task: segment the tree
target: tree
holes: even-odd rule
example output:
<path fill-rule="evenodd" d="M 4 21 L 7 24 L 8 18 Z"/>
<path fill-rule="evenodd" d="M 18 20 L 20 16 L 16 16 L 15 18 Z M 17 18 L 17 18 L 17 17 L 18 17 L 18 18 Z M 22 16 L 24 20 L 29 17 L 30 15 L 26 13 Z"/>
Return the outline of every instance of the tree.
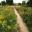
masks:
<path fill-rule="evenodd" d="M 6 0 L 6 2 L 7 4 L 12 5 L 13 4 L 13 0 Z"/>
<path fill-rule="evenodd" d="M 5 5 L 6 4 L 4 0 L 3 2 L 2 0 L 1 5 Z"/>
<path fill-rule="evenodd" d="M 1 2 L 0 4 L 1 6 Z"/>
<path fill-rule="evenodd" d="M 22 1 L 22 5 L 25 5 L 26 4 L 25 1 Z"/>
<path fill-rule="evenodd" d="M 27 3 L 28 6 L 32 7 L 32 0 L 29 0 Z"/>

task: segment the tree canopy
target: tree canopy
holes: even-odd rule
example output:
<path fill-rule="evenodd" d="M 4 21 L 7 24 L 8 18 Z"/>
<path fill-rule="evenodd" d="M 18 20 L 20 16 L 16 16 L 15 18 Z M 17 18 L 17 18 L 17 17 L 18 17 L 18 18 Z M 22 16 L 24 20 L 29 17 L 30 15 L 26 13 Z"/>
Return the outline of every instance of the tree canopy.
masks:
<path fill-rule="evenodd" d="M 6 0 L 6 3 L 10 5 L 13 4 L 13 0 Z"/>
<path fill-rule="evenodd" d="M 27 3 L 28 6 L 32 7 L 32 0 L 29 0 Z"/>

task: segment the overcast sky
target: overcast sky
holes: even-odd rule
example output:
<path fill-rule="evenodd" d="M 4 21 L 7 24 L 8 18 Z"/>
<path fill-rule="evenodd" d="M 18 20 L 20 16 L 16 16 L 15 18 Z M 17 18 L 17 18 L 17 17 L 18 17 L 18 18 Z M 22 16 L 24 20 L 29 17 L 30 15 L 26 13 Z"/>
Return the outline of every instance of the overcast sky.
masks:
<path fill-rule="evenodd" d="M 3 0 L 0 0 L 0 2 L 3 1 Z M 4 0 L 5 1 L 7 0 Z"/>
<path fill-rule="evenodd" d="M 14 3 L 19 3 L 17 2 L 22 3 L 23 0 L 19 0 L 13 0 Z M 24 0 L 25 1 L 27 2 L 29 0 Z M 0 0 L 0 2 L 3 1 L 3 0 Z M 4 0 L 5 1 L 7 0 Z"/>
<path fill-rule="evenodd" d="M 22 3 L 22 1 L 26 1 L 27 2 L 29 0 L 13 0 L 14 3 L 19 3 L 17 2 Z"/>

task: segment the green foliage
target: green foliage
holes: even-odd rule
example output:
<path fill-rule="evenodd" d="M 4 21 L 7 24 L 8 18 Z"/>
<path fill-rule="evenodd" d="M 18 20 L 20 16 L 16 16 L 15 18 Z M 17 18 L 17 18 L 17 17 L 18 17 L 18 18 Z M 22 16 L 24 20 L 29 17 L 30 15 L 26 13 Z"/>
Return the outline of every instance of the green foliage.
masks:
<path fill-rule="evenodd" d="M 13 0 L 6 0 L 6 2 L 7 4 L 12 5 L 13 4 Z"/>
<path fill-rule="evenodd" d="M 32 14 L 27 14 L 23 16 L 24 20 L 28 27 L 30 32 L 32 32 Z"/>
<path fill-rule="evenodd" d="M 21 3 L 18 3 L 18 5 L 21 5 Z"/>
<path fill-rule="evenodd" d="M 27 6 L 28 6 L 32 7 L 32 0 L 30 0 L 27 2 Z"/>
<path fill-rule="evenodd" d="M 16 8 L 18 11 L 20 15 L 23 19 L 27 26 L 29 30 L 29 32 L 32 32 L 32 7 L 28 7 L 20 6 L 21 7 L 16 7 Z"/>
<path fill-rule="evenodd" d="M 5 1 L 3 1 L 2 0 L 1 5 L 6 5 Z"/>
<path fill-rule="evenodd" d="M 16 32 L 17 31 L 16 24 L 16 15 L 14 13 L 13 8 L 9 6 L 4 6 L 6 7 L 1 7 L 0 10 L 0 32 Z"/>

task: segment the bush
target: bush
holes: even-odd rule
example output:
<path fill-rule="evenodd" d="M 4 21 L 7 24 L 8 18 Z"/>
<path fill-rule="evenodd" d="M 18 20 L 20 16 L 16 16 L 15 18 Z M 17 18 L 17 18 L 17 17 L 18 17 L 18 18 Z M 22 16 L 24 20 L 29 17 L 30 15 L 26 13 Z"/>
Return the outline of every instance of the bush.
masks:
<path fill-rule="evenodd" d="M 0 10 L 0 32 L 10 32 L 17 31 L 16 28 L 17 30 L 16 25 L 16 15 L 14 13 L 13 9 L 11 7 L 5 6 L 6 7 L 1 7 Z"/>
<path fill-rule="evenodd" d="M 21 5 L 21 3 L 18 3 L 18 5 Z"/>
<path fill-rule="evenodd" d="M 32 14 L 28 15 L 30 14 L 27 14 L 23 16 L 24 20 L 28 27 L 30 32 L 32 32 Z"/>

